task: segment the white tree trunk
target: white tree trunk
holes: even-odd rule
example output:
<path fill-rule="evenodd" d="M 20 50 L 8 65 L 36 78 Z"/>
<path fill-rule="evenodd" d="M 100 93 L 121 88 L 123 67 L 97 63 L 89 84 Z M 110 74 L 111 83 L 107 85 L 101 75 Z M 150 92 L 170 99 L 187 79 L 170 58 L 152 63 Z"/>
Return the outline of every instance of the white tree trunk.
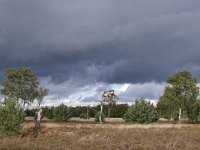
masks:
<path fill-rule="evenodd" d="M 108 121 L 110 117 L 110 107 L 108 107 Z"/>
<path fill-rule="evenodd" d="M 101 125 L 102 123 L 102 117 L 103 107 L 103 103 L 101 103 L 101 112 L 100 110 L 99 119 Z"/>
<path fill-rule="evenodd" d="M 180 107 L 179 109 L 179 122 L 180 124 L 182 110 L 181 109 Z"/>

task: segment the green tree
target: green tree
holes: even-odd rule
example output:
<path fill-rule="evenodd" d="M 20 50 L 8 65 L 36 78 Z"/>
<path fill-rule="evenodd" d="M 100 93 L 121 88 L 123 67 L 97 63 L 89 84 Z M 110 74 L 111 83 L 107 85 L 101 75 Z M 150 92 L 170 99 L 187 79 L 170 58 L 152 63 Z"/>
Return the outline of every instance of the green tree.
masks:
<path fill-rule="evenodd" d="M 39 83 L 35 74 L 33 74 L 30 68 L 22 67 L 21 68 L 11 69 L 7 69 L 5 73 L 6 79 L 2 82 L 3 89 L 1 89 L 1 93 L 9 97 L 11 97 L 17 100 L 17 101 L 22 100 L 24 108 L 25 106 L 25 104 L 30 104 L 30 102 L 33 102 L 36 97 L 37 99 L 38 93 L 38 87 Z"/>
<path fill-rule="evenodd" d="M 110 108 L 111 111 L 109 112 L 111 112 L 110 115 L 112 118 L 122 118 L 123 116 L 126 112 L 128 108 L 128 104 L 112 104 Z"/>
<path fill-rule="evenodd" d="M 82 113 L 86 113 L 86 115 L 88 111 L 88 116 L 91 117 L 95 117 L 95 116 L 99 109 L 100 110 L 101 105 L 96 105 L 98 106 L 82 106 L 70 107 L 70 111 L 71 111 L 73 117 L 80 117 L 81 112 Z M 115 104 L 117 103 L 110 105 L 110 111 L 111 109 L 110 117 L 115 118 L 122 118 L 123 116 L 126 112 L 129 106 L 127 105 L 129 104 Z M 103 113 L 104 113 L 106 117 L 108 114 L 108 104 L 106 105 L 104 105 Z"/>
<path fill-rule="evenodd" d="M 175 105 L 175 101 L 169 99 L 173 98 L 173 96 L 174 94 L 172 89 L 168 87 L 166 87 L 164 91 L 164 92 L 163 96 L 160 97 L 158 102 L 157 105 L 157 109 L 160 115 L 160 117 L 165 117 L 163 118 L 169 119 L 173 117 L 173 118 L 177 118 L 177 114 L 176 116 L 178 109 L 177 105 Z"/>
<path fill-rule="evenodd" d="M 100 117 L 101 119 L 101 122 L 105 122 L 105 115 L 102 111 L 102 114 L 101 112 L 97 112 L 95 116 L 95 122 L 100 122 Z M 101 117 L 100 116 L 101 114 Z"/>
<path fill-rule="evenodd" d="M 200 104 L 199 100 L 191 100 L 189 105 L 187 107 L 187 112 L 188 118 L 190 123 L 198 123 L 199 122 L 198 119 L 199 114 L 200 110 Z"/>
<path fill-rule="evenodd" d="M 126 122 L 133 123 L 150 123 L 155 122 L 159 119 L 159 115 L 157 111 L 154 107 L 153 104 L 152 104 L 144 99 L 139 99 L 141 100 L 137 100 L 136 99 L 135 104 L 134 104 L 128 108 L 128 109 L 123 118 Z"/>
<path fill-rule="evenodd" d="M 199 87 L 197 87 L 197 78 L 192 76 L 192 75 L 190 72 L 186 71 L 179 71 L 173 75 L 168 77 L 167 81 L 168 85 L 165 89 L 163 94 L 160 99 L 159 102 L 163 101 L 164 98 L 167 106 L 168 105 L 172 111 L 173 112 L 178 112 L 178 120 L 180 120 L 183 111 L 186 111 L 189 120 L 194 120 L 194 114 L 197 114 L 193 112 L 193 115 L 191 115 L 192 113 L 192 109 L 193 109 L 198 106 L 198 100 L 197 98 L 199 94 Z"/>
<path fill-rule="evenodd" d="M 49 107 L 45 106 L 47 107 L 42 108 L 44 116 L 48 118 L 49 119 L 53 119 L 53 113 L 54 107 L 52 106 L 53 107 Z"/>
<path fill-rule="evenodd" d="M 82 119 L 89 119 L 89 115 L 88 117 L 86 113 L 82 113 L 78 116 Z"/>
<path fill-rule="evenodd" d="M 0 133 L 4 134 L 9 135 L 19 134 L 22 127 L 21 124 L 23 123 L 24 119 L 24 114 L 23 110 L 22 110 L 17 102 L 11 98 L 7 98 L 9 99 L 6 99 L 3 105 L 0 105 Z"/>
<path fill-rule="evenodd" d="M 53 120 L 58 121 L 56 122 L 61 122 L 66 121 L 71 118 L 70 108 L 63 104 L 62 104 L 59 106 L 54 108 L 53 113 Z"/>
<path fill-rule="evenodd" d="M 38 110 L 35 109 L 27 109 L 24 111 L 27 117 L 34 117 L 35 116 L 35 112 Z"/>

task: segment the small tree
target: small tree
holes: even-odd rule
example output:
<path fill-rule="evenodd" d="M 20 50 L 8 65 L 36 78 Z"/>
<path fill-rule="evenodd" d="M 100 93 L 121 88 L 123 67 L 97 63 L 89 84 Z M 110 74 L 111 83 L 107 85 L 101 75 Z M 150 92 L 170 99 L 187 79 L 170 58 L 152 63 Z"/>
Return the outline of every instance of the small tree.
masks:
<path fill-rule="evenodd" d="M 162 96 L 160 97 L 158 102 L 157 105 L 157 109 L 159 113 L 160 117 L 162 117 L 169 120 L 172 118 L 176 118 L 176 113 L 177 115 L 176 111 L 178 110 L 176 105 L 173 103 L 174 102 L 170 100 L 168 91 L 171 89 L 168 90 L 167 87 L 164 92 L 164 96 Z"/>
<path fill-rule="evenodd" d="M 20 125 L 23 123 L 24 119 L 24 113 L 22 109 L 19 106 L 16 101 L 10 98 L 8 99 L 6 99 L 3 105 L 0 105 L 0 132 L 3 134 L 10 135 L 19 134 L 22 126 Z"/>
<path fill-rule="evenodd" d="M 1 93 L 6 96 L 11 97 L 17 100 L 17 101 L 22 100 L 23 104 L 24 108 L 25 106 L 25 104 L 29 104 L 29 103 L 34 101 L 35 98 L 37 98 L 38 91 L 38 87 L 39 83 L 37 79 L 37 76 L 33 74 L 31 69 L 30 68 L 22 67 L 21 68 L 11 69 L 7 69 L 5 73 L 6 78 L 2 83 L 3 88 L 1 89 Z"/>
<path fill-rule="evenodd" d="M 53 106 L 51 107 L 47 107 L 47 106 L 43 108 L 43 112 L 44 116 L 48 118 L 49 119 L 53 119 L 53 113 L 54 107 Z"/>
<path fill-rule="evenodd" d="M 104 103 L 108 103 L 108 120 L 110 117 L 110 108 L 112 104 L 116 104 L 116 99 L 119 99 L 117 95 L 115 95 L 114 90 L 110 89 L 112 90 L 105 91 L 102 93 L 101 98 L 101 106 L 102 104 L 101 109 L 100 113 L 101 112 L 102 114 L 103 108 Z"/>
<path fill-rule="evenodd" d="M 141 100 L 136 100 L 135 104 L 134 104 L 128 108 L 127 112 L 125 114 L 123 119 L 127 122 L 134 123 L 150 123 L 155 122 L 159 119 L 159 115 L 155 108 L 154 108 L 153 104 L 150 103 L 143 99 L 139 99 Z"/>
<path fill-rule="evenodd" d="M 88 117 L 86 113 L 82 113 L 78 116 L 82 119 L 89 119 L 89 115 Z"/>
<path fill-rule="evenodd" d="M 58 122 L 66 121 L 71 118 L 70 107 L 69 109 L 66 105 L 62 104 L 59 106 L 54 108 L 53 113 L 53 120 L 57 121 Z"/>
<path fill-rule="evenodd" d="M 102 114 L 101 112 L 97 112 L 95 116 L 95 122 L 99 122 L 105 122 L 105 115 L 102 111 Z M 101 121 L 100 121 L 100 117 L 101 119 Z M 100 116 L 101 114 L 101 117 Z"/>

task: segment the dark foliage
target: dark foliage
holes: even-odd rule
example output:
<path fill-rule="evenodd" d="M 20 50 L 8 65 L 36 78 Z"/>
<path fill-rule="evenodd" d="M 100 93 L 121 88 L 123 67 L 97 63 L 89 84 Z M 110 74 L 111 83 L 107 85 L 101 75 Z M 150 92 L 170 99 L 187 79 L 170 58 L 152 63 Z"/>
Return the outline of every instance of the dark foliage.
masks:
<path fill-rule="evenodd" d="M 72 117 L 72 116 L 70 112 L 70 108 L 63 104 L 62 104 L 59 106 L 54 108 L 53 111 L 53 120 L 57 121 L 58 122 L 66 121 Z"/>
<path fill-rule="evenodd" d="M 143 99 L 139 99 L 141 100 L 136 100 L 135 104 L 134 104 L 128 108 L 127 112 L 125 114 L 123 119 L 127 122 L 134 123 L 150 123 L 155 122 L 159 119 L 159 115 L 157 111 L 151 103 Z"/>
<path fill-rule="evenodd" d="M 5 100 L 4 105 L 1 105 L 0 108 L 0 133 L 8 135 L 12 135 L 19 134 L 21 130 L 22 126 L 20 125 L 23 123 L 24 119 L 24 113 L 21 107 L 17 104 L 16 100 L 10 98 Z"/>

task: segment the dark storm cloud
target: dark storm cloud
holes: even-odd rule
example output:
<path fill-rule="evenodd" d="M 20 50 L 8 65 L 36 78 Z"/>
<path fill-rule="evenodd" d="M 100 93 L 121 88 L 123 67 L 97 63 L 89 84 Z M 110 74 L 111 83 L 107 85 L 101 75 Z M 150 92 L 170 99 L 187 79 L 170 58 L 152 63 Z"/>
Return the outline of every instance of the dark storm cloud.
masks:
<path fill-rule="evenodd" d="M 117 0 L 105 0 L 97 1 L 89 0 L 85 1 L 77 0 L 59 0 L 55 1 L 51 0 L 17 0 L 0 0 L 0 7 L 0 72 L 9 67 L 27 66 L 32 68 L 40 77 L 51 76 L 54 82 L 59 83 L 69 80 L 83 85 L 90 83 L 95 79 L 102 82 L 113 83 L 133 83 L 155 81 L 161 82 L 165 80 L 167 76 L 181 69 L 187 69 L 191 71 L 197 76 L 200 71 L 200 63 L 199 59 L 200 51 L 200 2 L 196 0 L 171 0 L 167 1 L 163 0 L 129 0 L 125 1 Z"/>

